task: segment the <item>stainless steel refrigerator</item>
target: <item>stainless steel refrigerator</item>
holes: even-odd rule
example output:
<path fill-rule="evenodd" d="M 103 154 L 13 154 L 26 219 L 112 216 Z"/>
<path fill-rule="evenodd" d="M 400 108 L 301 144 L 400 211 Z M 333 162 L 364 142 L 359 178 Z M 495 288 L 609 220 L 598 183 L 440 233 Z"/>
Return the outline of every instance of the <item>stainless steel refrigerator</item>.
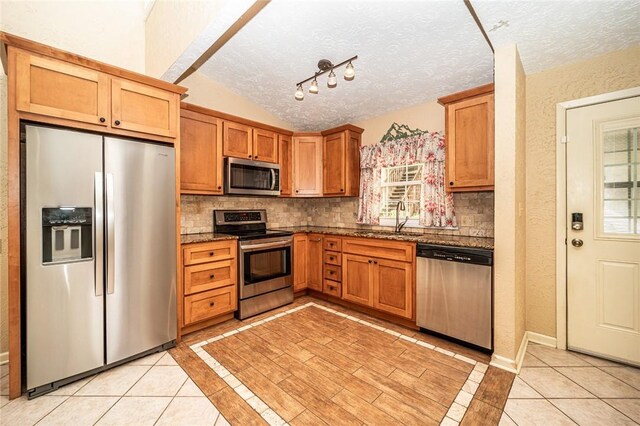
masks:
<path fill-rule="evenodd" d="M 26 125 L 23 140 L 23 258 L 26 347 L 26 383 L 30 397 L 37 396 L 90 373 L 171 345 L 176 339 L 176 253 L 174 148 L 169 146 L 33 125 Z"/>

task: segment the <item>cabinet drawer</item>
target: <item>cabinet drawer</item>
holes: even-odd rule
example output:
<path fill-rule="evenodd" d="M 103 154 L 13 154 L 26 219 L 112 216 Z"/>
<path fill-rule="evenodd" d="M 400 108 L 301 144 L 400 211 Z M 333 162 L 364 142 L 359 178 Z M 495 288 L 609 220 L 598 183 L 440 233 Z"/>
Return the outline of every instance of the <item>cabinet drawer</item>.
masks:
<path fill-rule="evenodd" d="M 332 265 L 326 264 L 324 267 L 324 278 L 327 279 L 335 281 L 341 281 L 341 267 L 339 266 Z"/>
<path fill-rule="evenodd" d="M 345 239 L 343 241 L 343 252 L 355 254 L 362 256 L 374 257 L 383 259 L 396 260 L 407 262 L 413 262 L 415 258 L 415 243 L 410 243 L 386 240 L 374 239 Z"/>
<path fill-rule="evenodd" d="M 324 256 L 324 262 L 327 264 L 340 266 L 341 264 L 341 253 L 337 252 L 327 251 L 325 251 Z"/>
<path fill-rule="evenodd" d="M 235 258 L 237 250 L 235 240 L 226 240 L 216 242 L 197 244 L 192 244 L 183 246 L 183 265 L 190 265 L 210 262 Z"/>
<path fill-rule="evenodd" d="M 235 311 L 237 306 L 237 297 L 236 286 L 228 286 L 222 288 L 208 291 L 184 297 L 184 325 L 188 325 L 196 322 L 205 320 L 227 313 Z"/>
<path fill-rule="evenodd" d="M 341 283 L 333 281 L 327 280 L 324 281 L 323 291 L 326 295 L 327 294 L 340 298 L 342 295 Z"/>
<path fill-rule="evenodd" d="M 324 240 L 324 247 L 326 250 L 341 251 L 342 244 L 342 240 L 340 238 L 332 237 L 325 237 Z"/>
<path fill-rule="evenodd" d="M 237 271 L 235 258 L 229 260 L 200 264 L 184 267 L 184 294 L 187 295 L 199 292 L 236 284 Z"/>

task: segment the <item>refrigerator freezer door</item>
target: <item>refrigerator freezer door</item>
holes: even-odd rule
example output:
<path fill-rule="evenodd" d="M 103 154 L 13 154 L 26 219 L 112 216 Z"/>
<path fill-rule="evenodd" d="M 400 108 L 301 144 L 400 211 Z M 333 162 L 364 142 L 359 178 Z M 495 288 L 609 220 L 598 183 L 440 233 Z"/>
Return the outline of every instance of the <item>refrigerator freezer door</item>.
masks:
<path fill-rule="evenodd" d="M 33 389 L 102 366 L 104 362 L 104 350 L 103 295 L 95 289 L 96 282 L 101 282 L 103 271 L 100 263 L 95 263 L 96 241 L 101 241 L 100 217 L 96 217 L 96 207 L 100 207 L 101 181 L 102 161 L 102 137 L 82 133 L 36 126 L 26 126 L 26 245 L 25 249 L 26 281 L 26 338 L 27 389 Z M 68 256 L 55 262 L 44 258 L 46 244 L 50 245 L 48 253 L 66 250 L 63 245 L 77 245 L 70 240 L 57 241 L 51 236 L 53 227 L 62 234 L 72 228 L 81 229 L 79 225 L 58 220 L 54 227 L 48 220 L 45 226 L 42 213 L 45 207 L 52 211 L 60 211 L 60 218 L 69 221 L 88 221 L 73 213 L 73 207 L 92 212 L 91 226 L 86 226 L 89 236 L 83 234 L 83 240 L 91 242 L 84 250 L 88 252 L 88 256 Z"/>
<path fill-rule="evenodd" d="M 176 238 L 175 215 L 175 161 L 173 147 L 113 138 L 105 138 L 106 217 L 107 225 L 106 239 L 107 271 L 106 288 L 107 364 L 118 361 L 176 339 Z"/>

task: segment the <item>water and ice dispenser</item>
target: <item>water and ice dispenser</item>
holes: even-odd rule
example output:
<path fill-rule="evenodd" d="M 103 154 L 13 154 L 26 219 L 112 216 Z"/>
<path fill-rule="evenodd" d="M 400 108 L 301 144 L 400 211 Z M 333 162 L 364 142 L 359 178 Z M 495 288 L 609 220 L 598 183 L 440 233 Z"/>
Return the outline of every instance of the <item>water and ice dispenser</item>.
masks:
<path fill-rule="evenodd" d="M 61 207 L 59 208 L 42 208 L 42 224 L 43 264 L 49 264 L 70 262 L 93 258 L 92 208 L 78 207 Z"/>

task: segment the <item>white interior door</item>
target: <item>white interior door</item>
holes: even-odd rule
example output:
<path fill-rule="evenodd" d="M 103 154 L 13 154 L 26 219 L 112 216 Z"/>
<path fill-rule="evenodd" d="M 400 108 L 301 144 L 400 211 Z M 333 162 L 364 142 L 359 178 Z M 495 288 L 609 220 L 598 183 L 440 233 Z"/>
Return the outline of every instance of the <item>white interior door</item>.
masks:
<path fill-rule="evenodd" d="M 568 348 L 640 365 L 640 188 L 640 152 L 639 148 L 640 116 L 640 96 L 622 100 L 567 110 L 567 288 Z M 582 213 L 583 230 L 575 222 L 574 213 Z"/>

